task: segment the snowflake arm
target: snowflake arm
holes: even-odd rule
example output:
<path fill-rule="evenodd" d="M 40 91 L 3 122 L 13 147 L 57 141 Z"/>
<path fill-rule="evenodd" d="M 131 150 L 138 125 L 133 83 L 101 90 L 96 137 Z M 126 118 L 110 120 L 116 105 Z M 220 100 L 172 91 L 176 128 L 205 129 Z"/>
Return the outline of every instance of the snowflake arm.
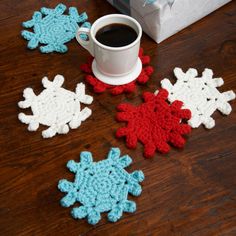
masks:
<path fill-rule="evenodd" d="M 86 95 L 85 92 L 85 85 L 83 83 L 79 83 L 78 85 L 77 83 L 76 91 L 77 99 L 81 102 L 85 104 L 91 104 L 93 100 L 93 97 L 89 95 Z"/>
<path fill-rule="evenodd" d="M 117 106 L 117 111 L 118 109 L 119 113 L 117 113 L 116 118 L 117 120 L 122 121 L 126 121 L 130 120 L 130 119 L 135 111 L 135 107 L 130 104 L 122 103 Z"/>
<path fill-rule="evenodd" d="M 66 196 L 61 199 L 61 205 L 65 207 L 68 207 L 74 204 L 75 203 L 78 196 L 77 197 L 77 192 L 80 188 L 83 182 L 79 181 L 79 178 L 76 178 L 75 182 L 73 183 L 69 181 L 64 179 L 60 180 L 58 186 L 59 190 L 65 193 L 67 193 Z M 82 171 L 92 165 L 93 161 L 93 159 L 91 153 L 87 152 L 81 152 L 80 157 L 80 163 L 76 163 L 75 161 L 71 160 L 67 163 L 67 166 L 69 170 L 73 173 L 80 173 L 80 171 Z"/>
<path fill-rule="evenodd" d="M 20 101 L 18 104 L 19 107 L 22 108 L 27 108 L 31 107 L 33 103 L 36 98 L 36 96 L 32 89 L 31 88 L 27 88 L 23 90 L 23 95 L 25 99 L 24 101 Z M 39 126 L 39 122 L 37 121 L 37 117 L 36 117 L 33 115 L 26 115 L 23 113 L 19 113 L 18 117 L 21 122 L 27 124 L 29 124 L 28 129 L 30 131 L 35 131 L 37 130 Z"/>
<path fill-rule="evenodd" d="M 65 53 L 68 49 L 68 47 L 66 45 L 62 44 L 56 45 L 58 44 L 51 45 L 53 44 L 51 44 L 44 46 L 40 46 L 40 51 L 43 53 L 50 53 L 54 51 L 57 52 L 61 53 Z"/>
<path fill-rule="evenodd" d="M 33 101 L 36 97 L 35 93 L 34 93 L 32 88 L 27 88 L 25 89 L 24 89 L 23 93 L 23 97 L 26 99 L 23 101 L 21 101 L 18 103 L 19 107 L 24 108 L 29 108 L 32 104 Z"/>
<path fill-rule="evenodd" d="M 35 116 L 31 115 L 25 115 L 24 113 L 20 113 L 18 116 L 18 118 L 22 123 L 29 124 L 28 126 L 28 130 L 31 131 L 35 131 L 37 130 L 39 126 L 39 122 L 37 120 Z"/>
<path fill-rule="evenodd" d="M 67 134 L 69 132 L 69 128 L 67 124 L 63 124 L 61 125 L 53 125 L 47 129 L 43 131 L 42 130 L 42 134 L 43 138 L 50 138 L 54 136 L 58 133 L 59 134 Z"/>
<path fill-rule="evenodd" d="M 90 26 L 90 23 L 86 22 L 88 19 L 88 17 L 86 13 L 84 12 L 79 15 L 77 9 L 74 7 L 70 7 L 69 10 L 69 14 L 73 20 L 74 19 L 77 23 L 89 24 Z M 85 27 L 85 25 L 82 26 Z"/>
<path fill-rule="evenodd" d="M 235 93 L 231 90 L 231 91 L 224 92 L 220 95 L 222 95 L 222 99 L 224 102 L 225 103 L 220 103 L 218 107 L 218 110 L 222 113 L 226 115 L 229 115 L 231 113 L 232 109 L 231 105 L 228 102 L 235 99 L 236 97 Z"/>
<path fill-rule="evenodd" d="M 101 213 L 108 212 L 108 221 L 115 222 L 120 219 L 124 212 L 134 212 L 136 209 L 136 203 L 127 199 L 129 193 L 135 196 L 141 195 L 141 186 L 138 184 L 144 180 L 144 176 L 142 171 L 135 171 L 130 174 L 123 169 L 131 164 L 132 160 L 128 155 L 120 157 L 120 150 L 117 148 L 112 148 L 109 153 L 107 159 L 94 163 L 91 152 L 82 152 L 80 156 L 80 164 L 70 160 L 67 165 L 71 172 L 75 173 L 75 178 L 74 183 L 64 179 L 59 181 L 58 187 L 60 191 L 66 193 L 65 197 L 62 198 L 61 205 L 65 207 L 69 207 L 78 201 L 81 205 L 72 209 L 71 213 L 74 219 L 82 219 L 87 217 L 88 223 L 93 224 L 98 223 L 101 218 Z"/>
<path fill-rule="evenodd" d="M 185 73 L 183 72 L 181 68 L 176 67 L 174 70 L 174 73 L 177 78 L 178 79 L 180 80 L 187 81 L 195 78 L 198 74 L 197 70 L 193 68 L 191 68 Z"/>
<path fill-rule="evenodd" d="M 22 23 L 22 24 L 25 28 L 29 28 L 33 27 L 36 23 L 38 23 L 42 20 L 42 16 L 41 12 L 35 11 L 37 12 L 34 12 L 32 19 L 28 21 Z M 28 30 L 27 32 L 29 32 Z"/>
<path fill-rule="evenodd" d="M 61 4 L 58 4 L 55 8 L 55 9 L 48 8 L 44 7 L 41 8 L 41 12 L 45 15 L 54 15 L 59 16 L 63 14 L 66 10 L 66 6 L 65 5 L 60 3 Z"/>
<path fill-rule="evenodd" d="M 53 81 L 49 81 L 47 77 L 45 77 L 42 79 L 42 83 L 44 87 L 44 88 L 49 89 L 55 89 L 59 88 L 63 85 L 64 81 L 64 77 L 61 75 L 56 75 Z"/>
<path fill-rule="evenodd" d="M 191 111 L 188 109 L 181 109 L 183 105 L 183 102 L 181 101 L 176 100 L 171 104 L 170 108 L 171 108 L 172 115 L 173 114 L 177 117 L 181 119 L 185 119 L 187 120 L 191 118 Z"/>
<path fill-rule="evenodd" d="M 28 48 L 33 49 L 34 49 L 38 46 L 39 42 L 38 38 L 37 38 L 36 34 L 26 30 L 23 30 L 21 33 L 22 36 L 27 40 L 29 40 L 28 44 Z M 42 14 L 39 12 L 35 12 L 33 15 L 33 16 L 32 20 L 27 21 L 22 24 L 25 28 L 30 28 L 34 26 L 34 25 L 39 23 L 42 19 Z"/>
<path fill-rule="evenodd" d="M 129 104 L 120 104 L 117 108 L 118 112 L 119 111 L 116 115 L 116 120 L 125 122 L 129 122 L 128 123 L 127 127 L 122 127 L 118 129 L 116 133 L 116 137 L 120 138 L 122 137 L 126 137 L 127 146 L 132 149 L 136 148 L 138 140 L 137 136 L 133 127 L 134 127 L 134 122 L 132 122 L 132 118 L 135 113 L 136 109 L 136 108 Z"/>

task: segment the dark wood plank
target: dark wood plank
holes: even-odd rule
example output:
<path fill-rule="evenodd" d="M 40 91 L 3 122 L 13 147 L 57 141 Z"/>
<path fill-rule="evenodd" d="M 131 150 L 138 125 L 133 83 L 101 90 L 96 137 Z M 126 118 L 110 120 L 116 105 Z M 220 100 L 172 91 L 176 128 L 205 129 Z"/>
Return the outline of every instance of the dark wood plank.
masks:
<path fill-rule="evenodd" d="M 41 78 L 46 75 L 51 79 L 57 74 L 63 74 L 66 78 L 65 87 L 72 90 L 78 82 L 83 81 L 83 75 L 79 68 L 80 64 L 86 60 L 88 53 L 74 41 L 68 44 L 69 52 L 63 55 L 56 54 L 44 55 L 37 50 L 31 51 L 26 49 L 26 41 L 20 37 L 21 22 L 29 19 L 33 12 L 43 6 L 54 7 L 58 1 L 43 1 L 29 0 L 25 1 L 9 0 L 0 0 L 0 15 L 0 54 L 1 58 L 0 73 L 0 158 L 0 235 L 6 236 L 17 235 L 180 235 L 204 236 L 209 235 L 236 235 L 236 180 L 235 176 L 236 162 L 235 136 L 236 132 L 236 114 L 234 110 L 228 118 L 215 112 L 216 128 L 207 131 L 203 127 L 193 130 L 184 149 L 180 151 L 173 148 L 168 155 L 156 154 L 152 160 L 145 160 L 142 155 L 143 147 L 139 144 L 137 150 L 128 150 L 123 141 L 115 139 L 114 132 L 120 125 L 114 119 L 116 105 L 125 100 L 138 105 L 142 91 L 154 91 L 160 87 L 159 81 L 164 77 L 173 78 L 173 67 L 178 66 L 184 69 L 191 67 L 197 68 L 200 72 L 206 67 L 212 68 L 217 76 L 225 78 L 225 85 L 219 90 L 224 91 L 231 89 L 236 90 L 236 2 L 234 1 L 158 45 L 144 34 L 141 45 L 151 57 L 155 72 L 147 86 L 140 87 L 134 94 L 113 97 L 106 93 L 99 95 L 92 94 L 92 90 L 88 85 L 87 89 L 94 97 L 94 102 L 91 106 L 94 115 L 78 129 L 66 135 L 60 135 L 48 140 L 42 140 L 40 131 L 29 133 L 24 125 L 18 121 L 17 115 L 20 111 L 16 103 L 22 99 L 23 88 L 31 86 L 37 93 L 42 89 Z M 57 181 L 62 178 L 74 178 L 65 167 L 66 162 L 71 159 L 78 160 L 81 150 L 88 150 L 92 152 L 95 160 L 103 159 L 111 146 L 121 147 L 122 153 L 129 153 L 133 158 L 133 164 L 128 170 L 142 169 L 146 176 L 143 186 L 143 194 L 135 200 L 139 209 L 133 214 L 125 214 L 121 220 L 114 224 L 107 222 L 105 213 L 97 226 L 90 226 L 85 220 L 77 221 L 70 217 L 69 210 L 61 207 L 58 202 L 63 195 L 57 189 Z M 117 12 L 105 0 L 63 1 L 69 6 L 77 6 L 80 12 L 87 11 L 92 22 L 102 15 Z M 235 100 L 231 106 L 236 109 Z"/>

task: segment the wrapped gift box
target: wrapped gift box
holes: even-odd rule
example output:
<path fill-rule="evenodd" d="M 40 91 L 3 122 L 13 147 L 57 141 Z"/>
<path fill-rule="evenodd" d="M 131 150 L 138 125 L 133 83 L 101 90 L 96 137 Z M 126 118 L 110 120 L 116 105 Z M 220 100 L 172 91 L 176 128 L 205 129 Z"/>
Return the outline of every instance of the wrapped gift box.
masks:
<path fill-rule="evenodd" d="M 130 15 L 136 19 L 141 24 L 144 31 L 152 38 L 158 43 L 176 33 L 191 24 L 202 18 L 232 0 L 149 0 L 107 0 L 120 11 L 125 14 Z"/>

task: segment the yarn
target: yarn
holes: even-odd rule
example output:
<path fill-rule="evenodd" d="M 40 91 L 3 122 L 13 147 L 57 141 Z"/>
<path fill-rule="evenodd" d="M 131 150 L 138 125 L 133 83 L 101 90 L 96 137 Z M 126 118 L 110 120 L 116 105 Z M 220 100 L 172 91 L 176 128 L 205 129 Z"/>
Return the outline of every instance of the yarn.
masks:
<path fill-rule="evenodd" d="M 31 107 L 33 115 L 26 115 L 23 113 L 21 113 L 17 116 L 22 123 L 29 124 L 28 129 L 30 131 L 36 131 L 41 123 L 43 125 L 49 126 L 49 128 L 43 131 L 42 134 L 43 138 L 50 138 L 57 134 L 65 134 L 69 132 L 69 128 L 74 129 L 78 128 L 81 124 L 81 122 L 87 119 L 92 113 L 90 109 L 86 107 L 81 110 L 80 103 L 91 104 L 94 98 L 85 94 L 85 85 L 82 83 L 77 84 L 76 91 L 75 93 L 65 89 L 61 87 L 64 81 L 64 77 L 61 75 L 56 75 L 53 81 L 49 81 L 47 77 L 42 78 L 42 83 L 45 89 L 37 96 L 33 91 L 32 88 L 26 88 L 23 93 L 25 100 L 18 103 L 19 108 L 27 108 Z"/>
<path fill-rule="evenodd" d="M 119 121 L 128 123 L 127 125 L 118 129 L 116 133 L 116 138 L 126 137 L 126 144 L 128 148 L 135 149 L 139 140 L 144 146 L 144 156 L 147 158 L 153 157 L 156 150 L 162 153 L 167 153 L 170 149 L 169 143 L 178 148 L 182 148 L 186 142 L 182 135 L 190 133 L 191 127 L 183 122 L 183 121 L 191 118 L 191 112 L 187 109 L 181 109 L 183 103 L 180 101 L 175 101 L 170 105 L 166 100 L 168 96 L 167 90 L 162 89 L 155 96 L 153 93 L 147 92 L 143 93 L 144 103 L 137 106 L 125 103 L 121 104 L 117 106 L 118 112 L 115 118 Z"/>
<path fill-rule="evenodd" d="M 94 76 L 91 67 L 93 59 L 94 58 L 90 57 L 87 63 L 81 65 L 81 70 L 87 74 L 85 78 L 88 83 L 92 86 L 93 86 L 93 91 L 96 93 L 102 93 L 107 90 L 109 90 L 112 95 L 118 95 L 124 93 L 129 93 L 134 92 L 136 88 L 136 84 L 143 84 L 147 83 L 150 77 L 153 72 L 153 67 L 147 65 L 150 63 L 150 57 L 146 55 L 143 55 L 143 50 L 141 47 L 139 54 L 139 56 L 144 66 L 140 74 L 137 79 L 127 84 L 121 85 L 115 86 L 117 85 L 109 85 L 102 82 L 95 77 Z"/>
<path fill-rule="evenodd" d="M 65 53 L 68 49 L 65 44 L 74 38 L 79 24 L 83 27 L 90 28 L 91 24 L 85 21 L 88 19 L 86 12 L 79 15 L 77 10 L 74 6 L 69 8 L 69 15 L 62 14 L 66 11 L 66 6 L 62 4 L 58 4 L 55 9 L 51 9 L 43 7 L 40 11 L 35 11 L 31 20 L 24 22 L 23 25 L 25 28 L 29 28 L 33 27 L 34 32 L 23 30 L 20 34 L 27 40 L 29 40 L 27 48 L 34 49 L 38 47 L 39 43 L 47 45 L 39 47 L 42 53 L 49 53 L 55 51 L 61 53 Z M 87 36 L 82 35 L 83 39 Z"/>
<path fill-rule="evenodd" d="M 132 159 L 127 155 L 120 157 L 120 148 L 111 148 L 109 153 L 107 159 L 97 162 L 93 162 L 92 154 L 89 152 L 81 152 L 80 157 L 80 162 L 78 163 L 72 160 L 67 163 L 67 166 L 70 171 L 75 174 L 74 183 L 64 179 L 59 181 L 58 187 L 61 192 L 67 193 L 66 196 L 61 199 L 61 205 L 64 207 L 69 207 L 78 202 L 82 205 L 81 206 L 73 208 L 71 212 L 73 218 L 80 219 L 87 217 L 88 223 L 95 225 L 101 220 L 101 213 L 108 212 L 108 220 L 112 222 L 118 221 L 122 216 L 123 212 L 129 212 L 131 213 L 136 211 L 136 203 L 127 199 L 129 193 L 134 196 L 140 196 L 142 189 L 139 183 L 144 180 L 144 175 L 142 171 L 135 171 L 130 174 L 124 169 L 132 163 Z"/>
<path fill-rule="evenodd" d="M 192 118 L 188 122 L 191 127 L 196 128 L 202 124 L 208 129 L 212 129 L 215 125 L 215 120 L 211 117 L 214 112 L 218 110 L 223 114 L 228 115 L 231 113 L 232 109 L 228 101 L 235 99 L 235 93 L 232 91 L 233 90 L 221 93 L 216 88 L 221 86 L 225 83 L 222 78 L 213 78 L 213 71 L 210 69 L 205 69 L 202 74 L 202 77 L 197 77 L 198 73 L 196 69 L 191 68 L 185 73 L 179 68 L 175 68 L 174 73 L 177 79 L 176 83 L 173 86 L 168 79 L 161 80 L 161 86 L 169 91 L 169 95 L 168 99 L 171 103 L 175 100 L 181 100 L 186 108 L 190 109 L 192 114 Z"/>

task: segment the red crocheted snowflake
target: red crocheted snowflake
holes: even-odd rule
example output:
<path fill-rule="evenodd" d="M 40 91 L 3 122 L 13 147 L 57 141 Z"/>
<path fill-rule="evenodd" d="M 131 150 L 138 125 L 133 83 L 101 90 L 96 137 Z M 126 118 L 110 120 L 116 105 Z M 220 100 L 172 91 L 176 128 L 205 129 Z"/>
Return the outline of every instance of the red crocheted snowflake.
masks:
<path fill-rule="evenodd" d="M 130 104 L 121 104 L 117 107 L 119 111 L 116 117 L 118 121 L 127 122 L 127 126 L 118 129 L 115 136 L 119 138 L 125 136 L 126 138 L 126 144 L 128 148 L 135 148 L 138 140 L 144 145 L 144 156 L 148 158 L 152 157 L 157 149 L 160 153 L 167 153 L 170 149 L 169 143 L 178 148 L 182 148 L 186 142 L 182 135 L 190 133 L 191 127 L 187 124 L 182 122 L 191 118 L 191 112 L 187 109 L 181 109 L 183 103 L 180 101 L 174 101 L 171 105 L 166 101 L 168 94 L 167 90 L 163 89 L 156 95 L 147 91 L 143 94 L 144 102 L 137 106 L 133 106 Z"/>
<path fill-rule="evenodd" d="M 87 63 L 81 65 L 81 70 L 88 74 L 86 76 L 86 81 L 91 85 L 93 86 L 93 89 L 95 93 L 101 93 L 109 89 L 112 95 L 117 95 L 123 93 L 129 93 L 133 92 L 136 88 L 136 83 L 143 84 L 144 84 L 148 81 L 150 76 L 153 72 L 153 67 L 147 65 L 150 63 L 150 57 L 146 55 L 143 55 L 143 49 L 141 48 L 139 52 L 139 56 L 141 60 L 143 65 L 144 65 L 142 70 L 140 74 L 137 79 L 127 84 L 123 85 L 116 85 L 118 86 L 113 85 L 109 85 L 102 82 L 95 77 L 94 76 L 92 72 L 91 65 L 92 65 L 93 57 L 90 57 Z"/>

